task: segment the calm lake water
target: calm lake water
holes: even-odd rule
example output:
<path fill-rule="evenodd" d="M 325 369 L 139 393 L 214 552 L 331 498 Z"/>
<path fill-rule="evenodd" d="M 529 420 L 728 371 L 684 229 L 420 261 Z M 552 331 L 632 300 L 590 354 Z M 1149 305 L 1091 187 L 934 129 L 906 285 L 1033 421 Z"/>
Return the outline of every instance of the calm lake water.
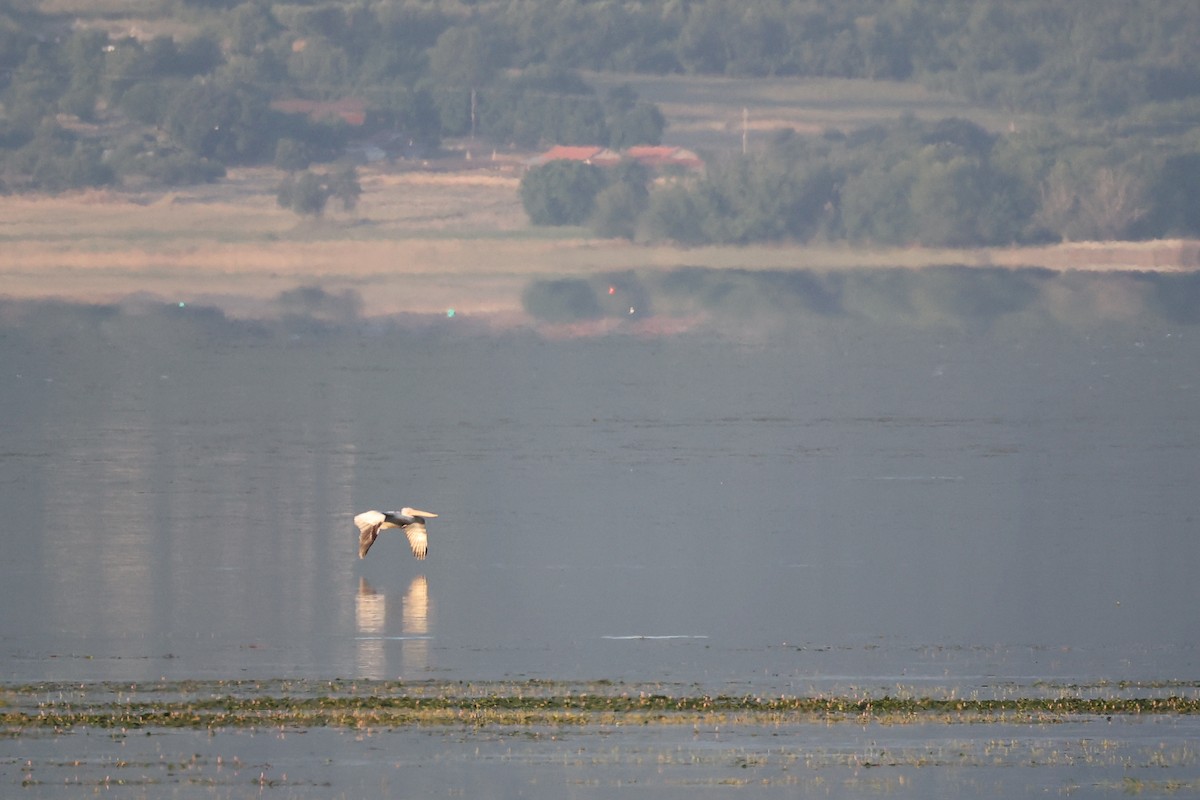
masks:
<path fill-rule="evenodd" d="M 8 421 L 0 435 L 5 602 L 0 629 L 0 673 L 6 680 L 271 676 L 473 679 L 520 677 L 749 684 L 765 691 L 792 691 L 837 678 L 951 682 L 1036 677 L 1155 679 L 1199 676 L 1200 328 L 1127 324 L 1089 330 L 999 328 L 983 332 L 823 323 L 747 344 L 712 335 L 549 341 L 530 334 L 457 333 L 452 323 L 423 327 L 230 324 L 209 312 L 170 308 L 115 311 L 51 308 L 9 317 L 0 345 L 0 398 Z M 360 562 L 351 517 L 358 510 L 404 505 L 436 510 L 428 561 L 417 562 L 394 531 Z"/>
<path fill-rule="evenodd" d="M 234 323 L 203 309 L 152 306 L 94 309 L 7 304 L 0 315 L 0 545 L 0 680 L 13 682 L 278 677 L 434 680 L 538 679 L 649 682 L 730 693 L 796 693 L 914 688 L 999 694 L 1049 685 L 1200 680 L 1200 494 L 1200 327 L 1148 319 L 1079 327 L 1010 320 L 983 326 L 861 324 L 841 319 L 811 320 L 747 339 L 713 333 L 549 339 L 526 332 L 491 333 L 462 319 L 406 324 Z M 428 561 L 414 561 L 398 532 L 385 533 L 365 561 L 357 559 L 353 513 L 407 505 L 433 510 Z"/>

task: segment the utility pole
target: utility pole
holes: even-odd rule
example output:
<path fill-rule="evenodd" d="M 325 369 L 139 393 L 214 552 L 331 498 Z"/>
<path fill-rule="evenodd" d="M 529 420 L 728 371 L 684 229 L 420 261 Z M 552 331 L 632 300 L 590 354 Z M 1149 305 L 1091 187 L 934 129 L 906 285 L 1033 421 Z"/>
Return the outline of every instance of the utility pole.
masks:
<path fill-rule="evenodd" d="M 476 89 L 473 87 L 470 94 L 470 111 L 471 133 L 471 142 L 474 144 L 476 123 Z"/>
<path fill-rule="evenodd" d="M 470 137 L 466 152 L 466 159 L 471 160 L 472 156 L 472 152 L 475 145 L 476 114 L 476 90 L 473 86 L 470 91 Z"/>

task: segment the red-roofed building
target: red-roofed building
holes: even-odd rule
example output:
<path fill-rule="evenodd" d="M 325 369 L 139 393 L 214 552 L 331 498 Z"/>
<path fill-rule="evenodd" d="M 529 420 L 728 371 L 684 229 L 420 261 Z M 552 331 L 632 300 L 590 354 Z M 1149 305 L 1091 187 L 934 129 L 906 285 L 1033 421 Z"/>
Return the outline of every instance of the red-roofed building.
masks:
<path fill-rule="evenodd" d="M 571 160 L 606 167 L 614 166 L 626 158 L 635 160 L 653 169 L 657 169 L 673 166 L 694 170 L 702 169 L 704 165 L 699 156 L 692 151 L 682 148 L 670 146 L 634 146 L 621 153 L 597 146 L 569 146 L 559 145 L 529 160 L 526 166 L 539 166 L 555 160 Z"/>
<path fill-rule="evenodd" d="M 606 152 L 606 148 L 598 146 L 578 146 L 558 145 L 530 160 L 530 165 L 540 165 L 557 160 L 564 160 L 588 163 L 593 163 L 594 159 Z"/>

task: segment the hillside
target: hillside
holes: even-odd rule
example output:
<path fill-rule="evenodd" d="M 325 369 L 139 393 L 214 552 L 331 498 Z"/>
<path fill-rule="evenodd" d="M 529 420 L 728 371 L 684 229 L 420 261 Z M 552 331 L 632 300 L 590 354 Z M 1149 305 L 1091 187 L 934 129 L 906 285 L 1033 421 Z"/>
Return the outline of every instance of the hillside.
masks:
<path fill-rule="evenodd" d="M 1194 135 L 1200 91 L 1185 43 L 1200 23 L 1195 5 L 1163 1 L 1136 15 L 1125 4 L 1100 3 L 1088 14 L 1050 2 L 945 4 L 924 0 L 882 10 L 865 0 L 805 4 L 725 3 L 558 3 L 553 13 L 516 2 L 229 3 L 218 0 L 18 0 L 0 11 L 0 240 L 5 294 L 103 302 L 143 291 L 172 302 L 214 302 L 236 314 L 276 313 L 280 294 L 317 285 L 332 296 L 358 297 L 367 315 L 403 311 L 517 314 L 530 282 L 564 276 L 664 272 L 685 267 L 750 270 L 818 270 L 946 265 L 1191 271 L 1200 224 L 1200 146 Z M 701 151 L 709 168 L 698 175 L 650 175 L 619 240 L 587 226 L 532 227 L 518 192 L 526 159 L 551 143 L 619 144 L 646 138 Z M 392 161 L 357 165 L 358 205 L 305 217 L 281 207 L 276 195 L 286 175 L 323 174 L 354 145 L 383 132 L 412 146 Z M 354 123 L 279 113 L 283 99 L 331 105 L 347 98 L 364 111 Z"/>

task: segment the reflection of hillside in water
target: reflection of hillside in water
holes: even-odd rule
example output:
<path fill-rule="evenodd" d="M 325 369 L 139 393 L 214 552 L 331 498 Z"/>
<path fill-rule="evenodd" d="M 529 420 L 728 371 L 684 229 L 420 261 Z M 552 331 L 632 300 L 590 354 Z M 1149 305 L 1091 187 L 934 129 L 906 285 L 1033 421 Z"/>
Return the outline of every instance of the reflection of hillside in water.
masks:
<path fill-rule="evenodd" d="M 249 349 L 215 352 L 196 345 L 183 349 L 162 346 L 163 333 L 153 326 L 138 338 L 140 348 L 151 351 L 138 361 L 125 358 L 111 340 L 128 337 L 119 327 L 140 322 L 123 319 L 95 337 L 104 350 L 53 376 L 57 388 L 29 421 L 42 447 L 40 527 L 49 533 L 41 545 L 43 569 L 70 591 L 47 591 L 42 611 L 47 629 L 104 640 L 157 635 L 196 642 L 219 635 L 233 648 L 263 649 L 264 632 L 299 637 L 350 609 L 329 602 L 320 588 L 331 570 L 352 575 L 350 537 L 310 534 L 315 521 L 335 518 L 353 505 L 352 488 L 355 460 L 349 391 L 330 383 L 314 393 L 278 395 L 259 374 L 264 362 Z M 220 363 L 221 382 L 194 378 L 190 358 Z"/>
<path fill-rule="evenodd" d="M 985 326 L 1007 317 L 1024 317 L 1030 321 L 1060 325 L 1092 325 L 1147 316 L 1180 325 L 1200 322 L 1200 279 L 1192 252 L 1183 271 L 1085 270 L 1061 271 L 1040 268 L 935 264 L 918 268 L 884 266 L 831 269 L 722 269 L 697 267 L 603 273 L 585 277 L 540 278 L 533 280 L 522 295 L 526 312 L 544 323 L 569 323 L 608 318 L 637 322 L 649 317 L 688 318 L 699 314 L 719 324 L 723 321 L 776 325 L 808 319 L 843 319 L 915 327 L 943 324 Z"/>
<path fill-rule="evenodd" d="M 1073 672 L 1099 676 L 1185 674 L 1197 636 L 1194 526 L 1197 430 L 1195 329 L 1150 316 L 1096 327 L 1029 324 L 1052 297 L 1027 288 L 1058 277 L 950 271 L 889 275 L 868 287 L 785 278 L 679 273 L 676 289 L 729 309 L 761 289 L 782 306 L 793 295 L 823 299 L 805 323 L 734 341 L 712 334 L 555 340 L 551 337 L 377 321 L 240 323 L 201 309 L 122 310 L 32 306 L 18 323 L 0 300 L 0 405 L 16 423 L 0 427 L 0 583 L 6 591 L 0 664 L 14 680 L 139 680 L 197 676 L 421 676 L 434 667 L 443 676 L 630 676 L 718 682 L 759 670 L 783 687 L 815 675 L 947 675 L 942 653 L 953 652 L 950 673 L 981 675 L 976 646 L 1017 654 L 1011 647 L 1075 647 Z M 432 559 L 414 563 L 398 535 L 360 562 L 351 517 L 355 510 L 415 500 L 447 514 Z M 938 326 L 836 311 L 874 296 L 913 310 L 983 306 L 990 324 Z M 1096 288 L 1113 309 L 1150 281 L 1128 276 L 1060 280 Z M 633 642 L 600 638 L 611 633 L 704 634 L 709 639 Z M 891 636 L 866 674 L 860 644 Z M 1021 657 L 1007 658 L 1001 675 L 1031 675 Z M 712 523 L 714 510 L 736 510 L 736 529 Z M 616 507 L 638 523 L 613 523 Z M 663 294 L 649 308 L 668 314 Z"/>
<path fill-rule="evenodd" d="M 54 489 L 47 494 L 55 499 L 46 506 L 44 550 L 47 565 L 68 587 L 94 585 L 93 591 L 107 598 L 103 605 L 80 601 L 91 596 L 65 590 L 48 593 L 42 610 L 48 623 L 78 633 L 111 637 L 155 627 L 157 620 L 154 507 L 152 494 L 136 490 L 154 479 L 154 460 L 136 434 L 91 443 L 84 437 L 67 443 L 55 456 Z"/>

